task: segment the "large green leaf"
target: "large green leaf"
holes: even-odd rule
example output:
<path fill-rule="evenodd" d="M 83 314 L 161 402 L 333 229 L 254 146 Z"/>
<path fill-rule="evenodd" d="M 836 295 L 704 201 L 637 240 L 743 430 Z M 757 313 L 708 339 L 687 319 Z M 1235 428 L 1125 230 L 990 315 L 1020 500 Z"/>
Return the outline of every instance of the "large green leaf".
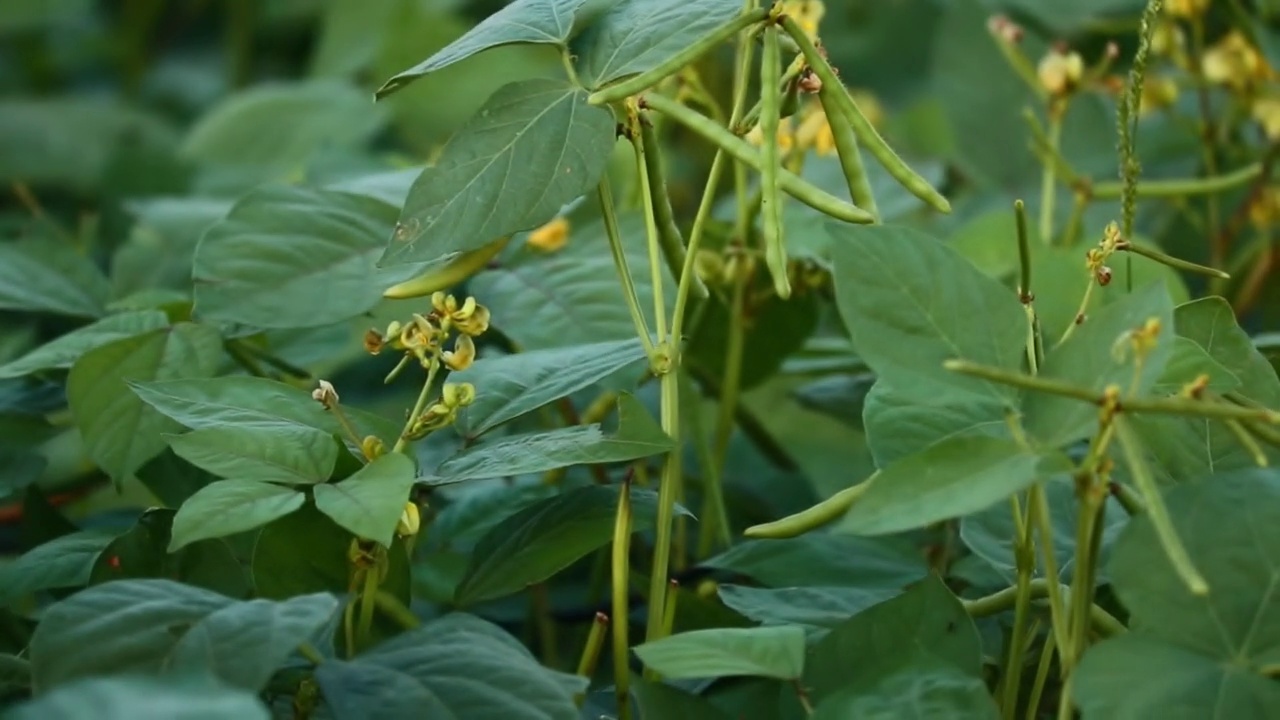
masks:
<path fill-rule="evenodd" d="M 235 718 L 239 720 L 268 720 L 272 715 L 260 698 L 252 692 L 224 687 L 205 678 L 161 678 L 136 676 L 89 678 L 69 683 L 16 707 L 4 717 L 8 720 L 174 720 L 210 720 L 214 718 Z"/>
<path fill-rule="evenodd" d="M 629 339 L 637 335 L 618 276 L 602 221 L 594 221 L 571 228 L 568 245 L 553 253 L 525 252 L 495 268 L 482 271 L 469 284 L 470 292 L 490 308 L 495 326 L 525 351 Z M 618 217 L 620 234 L 639 303 L 650 327 L 654 327 L 652 274 L 642 269 L 649 267 L 643 214 L 627 211 Z M 667 308 L 673 305 L 676 286 L 664 265 L 662 271 Z"/>
<path fill-rule="evenodd" d="M 517 0 L 486 18 L 462 36 L 417 65 L 390 78 L 375 93 L 376 97 L 385 97 L 423 76 L 451 65 L 490 48 L 516 43 L 562 44 L 568 39 L 577 11 L 587 0 Z"/>
<path fill-rule="evenodd" d="M 208 229 L 199 244 L 194 259 L 195 313 L 202 318 L 263 328 L 300 328 L 326 325 L 363 314 L 380 302 L 384 287 L 378 282 L 376 262 L 395 223 L 396 209 L 378 200 L 364 196 L 319 189 L 266 185 L 241 198 L 227 216 Z"/>
<path fill-rule="evenodd" d="M 0 567 L 0 605 L 6 605 L 28 594 L 45 590 L 83 586 L 89 582 L 91 569 L 98 555 L 115 538 L 114 534 L 95 529 L 75 532 L 38 545 L 14 560 Z"/>
<path fill-rule="evenodd" d="M 816 706 L 810 720 L 846 720 L 852 718 L 876 720 L 995 720 L 1000 717 L 1000 712 L 984 681 L 922 650 L 918 652 L 898 671 L 857 679 L 848 687 L 830 695 Z"/>
<path fill-rule="evenodd" d="M 1169 360 L 1162 373 L 1151 388 L 1153 394 L 1176 394 L 1187 384 L 1192 382 L 1202 375 L 1207 375 L 1209 379 L 1207 389 L 1215 393 L 1221 394 L 1237 390 L 1241 382 L 1233 373 L 1217 361 L 1194 340 L 1180 335 L 1174 338 L 1173 349 Z"/>
<path fill-rule="evenodd" d="M 1013 292 L 981 272 L 949 246 L 917 231 L 893 226 L 860 226 L 828 224 L 827 229 L 833 240 L 834 279 L 838 307 L 858 356 L 876 373 L 895 382 L 902 393 L 920 389 L 919 397 L 932 400 L 937 383 L 944 383 L 1010 405 L 1017 392 L 1006 386 L 956 375 L 942 367 L 945 360 L 962 359 L 1010 370 L 1020 370 L 1024 362 L 1027 333 L 1026 316 Z"/>
<path fill-rule="evenodd" d="M 628 393 L 618 398 L 618 428 L 613 435 L 605 435 L 600 425 L 572 426 L 544 432 L 506 436 L 468 447 L 440 464 L 426 483 L 440 485 L 478 479 L 504 477 L 541 472 L 570 465 L 611 463 L 637 459 L 669 451 L 675 442 L 664 433 L 641 403 Z"/>
<path fill-rule="evenodd" d="M 885 467 L 847 513 L 840 526 L 843 530 L 860 535 L 886 534 L 918 528 L 937 522 L 979 511 L 1055 473 L 1070 470 L 1071 462 L 1065 455 L 1033 453 L 1014 440 L 977 436 L 945 440 Z"/>
<path fill-rule="evenodd" d="M 1178 335 L 1195 341 L 1215 360 L 1238 378 L 1242 384 L 1239 390 L 1243 395 L 1273 408 L 1280 408 L 1280 383 L 1275 370 L 1254 345 L 1247 333 L 1237 324 L 1234 311 L 1225 299 L 1214 296 L 1178 305 L 1174 310 L 1174 319 Z"/>
<path fill-rule="evenodd" d="M 127 239 L 114 253 L 111 264 L 111 282 L 117 298 L 156 289 L 166 289 L 189 293 L 191 285 L 192 264 L 198 244 L 205 231 L 227 214 L 236 200 L 196 196 L 178 196 L 129 200 L 124 207 L 136 220 Z"/>
<path fill-rule="evenodd" d="M 1073 697 L 1088 718 L 1202 717 L 1267 718 L 1280 704 L 1280 688 L 1270 676 L 1280 661 L 1280 606 L 1275 601 L 1275 591 L 1280 582 L 1280 475 L 1269 469 L 1220 474 L 1210 482 L 1179 485 L 1168 490 L 1165 499 L 1172 522 L 1191 560 L 1210 586 L 1207 596 L 1193 595 L 1170 563 L 1147 515 L 1136 516 L 1115 546 L 1110 565 L 1115 591 L 1130 613 L 1131 633 L 1102 643 L 1086 653 L 1075 677 Z"/>
<path fill-rule="evenodd" d="M 586 688 L 587 679 L 572 679 L 542 667 L 523 645 L 499 628 L 471 615 L 450 614 L 403 634 L 350 661 L 327 661 L 316 669 L 315 677 L 335 720 L 366 720 L 424 715 L 485 720 L 576 720 L 579 715 L 572 696 Z"/>
<path fill-rule="evenodd" d="M 866 429 L 867 443 L 877 467 L 884 468 L 899 460 L 922 451 L 935 443 L 958 437 L 982 437 L 1009 438 L 1009 431 L 1006 406 L 1002 400 L 989 396 L 976 394 L 947 383 L 931 381 L 912 385 L 910 390 L 902 391 L 894 381 L 879 377 L 865 398 L 863 409 L 863 422 Z M 927 400 L 921 391 L 923 385 L 934 390 Z"/>
<path fill-rule="evenodd" d="M 703 562 L 702 566 L 747 576 L 764 585 L 777 588 L 820 585 L 848 587 L 899 589 L 922 578 L 927 573 L 927 567 L 921 558 L 909 548 L 881 538 L 866 538 L 826 533 L 810 533 L 794 538 L 779 540 L 749 540 Z"/>
<path fill-rule="evenodd" d="M 731 720 L 732 716 L 712 704 L 702 697 L 685 692 L 671 685 L 658 681 L 642 680 L 632 686 L 642 720 Z"/>
<path fill-rule="evenodd" d="M 172 672 L 208 673 L 228 685 L 257 692 L 262 691 L 275 672 L 296 652 L 299 645 L 311 639 L 339 608 L 339 601 L 333 594 L 323 593 L 294 597 L 282 602 L 259 599 L 232 604 L 208 614 L 187 631 L 170 651 L 167 667 Z"/>
<path fill-rule="evenodd" d="M 742 3 L 731 0 L 650 0 L 646 2 L 615 2 L 604 15 L 594 21 L 573 43 L 574 53 L 578 58 L 578 74 L 588 87 L 596 88 L 618 78 L 643 72 L 659 65 L 734 17 L 742 9 Z"/>
<path fill-rule="evenodd" d="M 592 551 L 609 543 L 613 535 L 620 490 L 618 486 L 594 485 L 567 491 L 555 497 L 533 503 L 493 526 L 475 546 L 465 575 L 455 591 L 455 602 L 460 605 L 469 605 L 517 592 L 532 584 L 543 581 Z M 630 489 L 630 499 L 634 532 L 652 526 L 657 513 L 657 495 L 650 490 Z"/>
<path fill-rule="evenodd" d="M 813 648 L 805 666 L 805 682 L 818 702 L 848 686 L 850 678 L 868 679 L 897 671 L 919 651 L 924 651 L 973 677 L 981 677 L 981 643 L 975 626 L 959 600 L 935 574 L 928 577 L 898 596 L 867 609 L 834 629 Z"/>
<path fill-rule="evenodd" d="M 131 383 L 134 392 L 147 404 L 184 426 L 195 430 L 233 425 L 246 429 L 311 428 L 338 435 L 343 431 L 337 419 L 312 398 L 307 390 L 269 379 L 245 376 L 226 377 Z M 343 411 L 361 435 L 372 434 L 386 440 L 394 439 L 401 431 L 400 426 L 378 416 L 350 407 L 344 407 Z"/>
<path fill-rule="evenodd" d="M 119 482 L 165 448 L 163 434 L 177 429 L 177 424 L 143 402 L 128 386 L 132 383 L 204 378 L 213 374 L 221 357 L 221 337 L 209 326 L 180 322 L 173 326 L 118 340 L 91 350 L 75 361 L 67 381 L 68 402 L 90 457 Z"/>
<path fill-rule="evenodd" d="M 379 263 L 388 265 L 437 260 L 480 247 L 504 235 L 535 228 L 556 215 L 562 206 L 591 189 L 598 183 L 616 139 L 614 118 L 611 111 L 586 104 L 586 92 L 561 81 L 545 79 L 516 82 L 503 86 L 485 104 L 474 118 L 446 145 L 436 163 L 425 170 L 411 188 L 394 234 Z"/>
<path fill-rule="evenodd" d="M 184 140 L 181 150 L 184 156 L 208 166 L 241 166 L 259 168 L 281 178 L 307 160 L 322 147 L 335 148 L 354 147 L 368 139 L 385 122 L 385 111 L 371 105 L 365 93 L 347 84 L 332 81 L 318 80 L 300 83 L 273 83 L 257 85 L 228 96 L 197 121 Z"/>
<path fill-rule="evenodd" d="M 779 588 L 760 588 L 722 583 L 718 588 L 718 595 L 723 603 L 743 616 L 766 625 L 801 625 L 807 630 L 826 630 L 839 625 L 857 613 L 897 595 L 899 591 L 893 588 L 870 587 L 810 586 Z"/>
<path fill-rule="evenodd" d="M 515 354 L 480 360 L 464 371 L 451 375 L 451 379 L 473 384 L 477 393 L 475 401 L 459 413 L 456 429 L 467 438 L 475 438 L 500 424 L 585 388 L 615 373 L 637 364 L 646 357 L 642 344 L 634 339 Z"/>
<path fill-rule="evenodd" d="M 1039 372 L 1043 378 L 1095 390 L 1100 398 L 1106 387 L 1115 383 L 1124 392 L 1147 393 L 1161 375 L 1173 352 L 1173 333 L 1168 331 L 1174 324 L 1173 306 L 1166 288 L 1160 284 L 1151 284 L 1106 306 L 1080 326 L 1069 339 L 1049 352 Z M 1029 434 L 1045 447 L 1059 447 L 1088 436 L 1099 421 L 1097 406 L 1079 400 L 1042 392 L 1028 392 L 1023 400 L 1024 424 Z M 1156 346 L 1146 358 L 1136 382 L 1134 360 L 1125 334 L 1140 329 L 1151 318 L 1159 320 L 1163 330 Z"/>
<path fill-rule="evenodd" d="M 30 655 L 36 688 L 45 690 L 72 680 L 98 675 L 158 672 L 186 629 L 211 613 L 234 603 L 232 599 L 216 593 L 164 579 L 115 581 L 91 587 L 51 606 L 45 612 L 30 642 Z"/>
<path fill-rule="evenodd" d="M 756 676 L 790 680 L 798 680 L 804 669 L 805 634 L 802 628 L 795 626 L 775 626 L 754 628 L 714 628 L 681 633 L 638 645 L 634 651 L 647 667 L 669 679 L 706 678 L 733 676 Z"/>
<path fill-rule="evenodd" d="M 184 502 L 175 515 L 169 547 L 170 552 L 176 551 L 193 542 L 205 539 L 223 537 L 257 528 L 300 508 L 306 500 L 305 494 L 292 488 L 251 479 L 228 479 L 214 482 L 202 488 Z"/>
<path fill-rule="evenodd" d="M 69 368 L 86 352 L 120 339 L 128 338 L 167 326 L 169 321 L 163 312 L 152 310 L 142 310 L 111 315 L 100 320 L 62 335 L 30 351 L 23 355 L 0 366 L 0 379 L 19 377 L 46 370 Z"/>
<path fill-rule="evenodd" d="M 244 569 L 227 541 L 220 539 L 199 540 L 173 552 L 170 548 L 176 511 L 168 508 L 150 508 L 140 515 L 132 528 L 115 539 L 97 555 L 90 573 L 90 585 L 99 585 L 123 580 L 159 578 L 173 580 L 231 597 L 243 597 L 249 590 Z"/>
<path fill-rule="evenodd" d="M 253 429 L 237 425 L 207 427 L 168 438 L 169 444 L 176 454 L 197 467 L 224 478 L 293 484 L 312 484 L 326 481 L 332 473 L 338 459 L 339 447 L 331 434 L 313 428 L 301 426 L 278 426 Z"/>
<path fill-rule="evenodd" d="M 314 489 L 316 507 L 347 530 L 360 537 L 376 541 L 384 546 L 391 545 L 397 524 L 402 514 L 415 478 L 415 463 L 406 455 L 399 453 L 389 453 L 381 456 L 340 482 L 317 485 Z"/>
<path fill-rule="evenodd" d="M 92 260 L 79 252 L 66 240 L 45 237 L 13 242 L 0 242 L 0 309 L 55 313 L 72 316 L 97 318 L 104 314 L 109 292 L 108 281 Z"/>

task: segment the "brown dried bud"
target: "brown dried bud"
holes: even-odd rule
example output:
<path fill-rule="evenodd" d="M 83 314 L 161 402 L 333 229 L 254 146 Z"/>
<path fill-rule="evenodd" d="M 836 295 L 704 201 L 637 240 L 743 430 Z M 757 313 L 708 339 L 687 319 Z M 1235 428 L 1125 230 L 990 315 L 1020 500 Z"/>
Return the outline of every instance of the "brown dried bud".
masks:
<path fill-rule="evenodd" d="M 1102 286 L 1107 286 L 1111 281 L 1113 277 L 1113 272 L 1107 265 L 1102 265 L 1096 270 L 1095 275 L 1097 282 Z"/>
<path fill-rule="evenodd" d="M 801 73 L 797 81 L 798 88 L 805 93 L 814 94 L 820 92 L 823 86 L 821 78 L 816 75 L 811 68 L 806 67 Z"/>

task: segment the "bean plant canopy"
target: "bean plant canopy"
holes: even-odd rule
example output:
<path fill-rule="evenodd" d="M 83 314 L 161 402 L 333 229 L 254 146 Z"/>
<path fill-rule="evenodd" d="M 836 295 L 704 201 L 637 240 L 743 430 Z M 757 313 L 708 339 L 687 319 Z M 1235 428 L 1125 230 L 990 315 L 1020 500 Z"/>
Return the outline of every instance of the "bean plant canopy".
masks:
<path fill-rule="evenodd" d="M 1280 5 L 1268 0 L 222 0 L 4 0 L 0 23 L 0 718 L 19 720 L 259 719 L 679 720 L 1280 718 L 1280 379 L 1276 376 L 1280 205 Z"/>

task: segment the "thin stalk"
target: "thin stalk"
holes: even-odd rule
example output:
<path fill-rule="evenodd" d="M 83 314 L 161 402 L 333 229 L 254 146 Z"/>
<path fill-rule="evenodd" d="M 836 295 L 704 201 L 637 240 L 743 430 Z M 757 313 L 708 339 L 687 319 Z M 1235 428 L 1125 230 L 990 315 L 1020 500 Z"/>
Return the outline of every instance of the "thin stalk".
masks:
<path fill-rule="evenodd" d="M 598 187 L 598 194 L 603 219 L 616 271 L 623 288 L 623 292 L 636 331 L 648 355 L 652 357 L 654 353 L 653 341 L 635 289 L 634 283 L 622 243 L 616 214 L 607 175 L 604 175 Z M 654 285 L 655 296 L 661 296 L 662 284 Z"/>
<path fill-rule="evenodd" d="M 1082 324 L 1085 320 L 1088 307 L 1092 297 L 1096 283 L 1095 278 L 1090 274 L 1087 285 L 1076 314 L 1065 330 L 1055 346 L 1059 346 L 1065 343 L 1074 333 L 1075 328 Z"/>
<path fill-rule="evenodd" d="M 706 558 L 712 551 L 718 541 L 720 547 L 727 548 L 732 544 L 720 472 L 714 459 L 706 427 L 703 421 L 703 410 L 700 397 L 696 395 L 686 376 L 686 385 L 682 392 L 682 397 L 691 398 L 687 404 L 690 423 L 690 434 L 694 439 L 698 465 L 701 469 L 704 497 L 700 517 L 698 546 L 696 553 L 696 558 Z"/>
<path fill-rule="evenodd" d="M 378 589 L 378 572 L 376 567 L 365 568 L 364 573 L 360 612 L 357 636 L 361 645 L 366 645 L 370 640 L 376 597 Z M 375 563 L 385 561 L 385 549 L 379 547 L 376 552 L 378 557 Z"/>
<path fill-rule="evenodd" d="M 1089 196 L 1083 192 L 1077 191 L 1073 196 L 1072 208 L 1069 215 L 1060 240 L 1060 246 L 1071 247 L 1079 236 L 1084 214 L 1089 204 Z"/>
<path fill-rule="evenodd" d="M 725 356 L 718 416 L 712 445 L 717 469 L 722 474 L 726 462 L 729 443 L 732 435 L 739 394 L 745 338 L 744 310 L 746 289 L 749 280 L 748 273 L 741 273 L 734 280 L 729 310 L 729 324 L 725 347 Z"/>
<path fill-rule="evenodd" d="M 1025 720 L 1039 720 L 1039 708 L 1052 663 L 1052 659 L 1056 646 L 1053 634 L 1051 632 L 1046 638 L 1042 651 L 1036 674 L 1029 697 L 1026 711 Z"/>
<path fill-rule="evenodd" d="M 576 674 L 589 680 L 594 677 L 609 625 L 609 616 L 597 611 L 588 633 L 587 639 L 577 667 Z M 574 698 L 577 705 L 580 709 L 585 701 L 585 693 L 577 693 Z"/>
<path fill-rule="evenodd" d="M 430 392 L 441 364 L 438 359 L 433 358 L 428 369 L 427 377 L 402 430 L 393 447 L 392 452 L 405 452 L 409 442 L 408 437 L 417 418 L 422 414 L 430 397 Z M 357 446 L 361 443 L 356 440 Z"/>
<path fill-rule="evenodd" d="M 673 369 L 661 377 L 661 424 L 665 433 L 676 441 L 676 446 L 667 454 L 659 487 L 658 510 L 653 559 L 653 568 L 649 596 L 649 610 L 646 625 L 646 643 L 662 637 L 662 624 L 671 554 L 671 536 L 675 499 L 682 480 L 682 474 L 678 419 L 679 415 L 678 376 Z"/>
<path fill-rule="evenodd" d="M 973 618 L 989 617 L 1015 608 L 1019 589 L 1017 586 L 1010 586 L 985 597 L 961 601 L 967 612 Z M 1090 603 L 1090 608 L 1087 613 L 1091 627 L 1100 637 L 1111 637 L 1127 633 L 1128 629 L 1116 618 L 1097 605 Z M 1030 589 L 1030 599 L 1034 601 L 1051 600 L 1056 592 L 1064 605 L 1070 605 L 1072 596 L 1068 587 L 1059 583 L 1050 582 L 1047 578 L 1033 578 L 1028 585 Z"/>
<path fill-rule="evenodd" d="M 1033 529 L 1028 516 L 1023 513 L 1016 495 L 1009 498 L 1017 535 L 1015 549 L 1015 560 L 1017 576 L 1015 589 L 1014 622 L 1010 638 L 1006 670 L 1002 678 L 1003 694 L 1001 705 L 1003 719 L 1014 720 L 1023 666 L 1023 656 L 1031 596 L 1031 583 L 1036 564 Z"/>
<path fill-rule="evenodd" d="M 1031 289 L 1031 261 L 1025 203 L 1020 199 L 1015 201 L 1014 206 L 1018 257 L 1019 257 L 1019 278 L 1018 291 L 1020 298 L 1024 304 L 1029 304 L 1033 297 Z"/>
<path fill-rule="evenodd" d="M 1124 242 L 1116 246 L 1117 250 L 1125 251 L 1148 258 L 1172 268 L 1221 279 L 1230 279 L 1230 275 L 1218 269 L 1201 265 L 1174 257 L 1152 248 L 1135 245 L 1128 242 Z"/>
<path fill-rule="evenodd" d="M 629 660 L 629 637 L 628 606 L 630 569 L 629 560 L 632 531 L 632 513 L 630 499 L 631 480 L 629 475 L 623 482 L 619 495 L 613 540 L 611 584 L 613 664 L 615 688 L 619 720 L 629 720 L 631 713 L 629 694 L 630 667 Z"/>
<path fill-rule="evenodd" d="M 556 625 L 552 612 L 547 584 L 544 582 L 536 584 L 530 588 L 533 619 L 536 627 L 541 651 L 541 660 L 543 665 L 553 669 L 559 666 L 557 647 L 557 638 Z"/>
<path fill-rule="evenodd" d="M 1054 207 L 1057 189 L 1055 185 L 1056 168 L 1053 163 L 1045 163 L 1042 173 L 1042 189 L 1039 226 L 1040 235 L 1043 242 L 1051 242 L 1054 216 Z M 1048 122 L 1048 146 L 1051 153 L 1055 155 L 1059 153 L 1062 125 L 1062 114 L 1065 108 L 1055 107 L 1051 100 Z"/>
<path fill-rule="evenodd" d="M 1229 173 L 1200 178 L 1188 178 L 1144 181 L 1135 185 L 1134 193 L 1136 197 L 1184 197 L 1194 195 L 1212 195 L 1246 185 L 1262 173 L 1264 165 L 1260 162 L 1256 162 Z M 1092 185 L 1091 194 L 1095 199 L 1112 200 L 1121 198 L 1123 191 L 1123 184 L 1119 182 L 1100 182 Z"/>
<path fill-rule="evenodd" d="M 1092 603 L 1093 578 L 1096 570 L 1091 560 L 1096 556 L 1093 546 L 1095 524 L 1098 519 L 1101 504 L 1091 485 L 1083 489 L 1084 497 L 1080 498 L 1078 510 L 1076 542 L 1076 557 L 1071 588 L 1070 603 L 1071 616 L 1069 628 L 1071 639 L 1071 651 L 1065 654 L 1066 659 L 1065 670 L 1071 672 L 1083 654 L 1087 646 L 1089 610 Z M 1091 474 L 1086 482 L 1093 483 Z"/>
<path fill-rule="evenodd" d="M 1059 573 L 1056 556 L 1053 545 L 1053 532 L 1047 500 L 1042 484 L 1036 484 L 1029 490 L 1029 523 L 1034 524 L 1039 537 L 1046 577 L 1054 581 L 1047 584 L 1047 594 L 1049 599 L 1052 631 L 1059 648 L 1068 648 L 1068 632 L 1066 609 L 1058 581 Z"/>

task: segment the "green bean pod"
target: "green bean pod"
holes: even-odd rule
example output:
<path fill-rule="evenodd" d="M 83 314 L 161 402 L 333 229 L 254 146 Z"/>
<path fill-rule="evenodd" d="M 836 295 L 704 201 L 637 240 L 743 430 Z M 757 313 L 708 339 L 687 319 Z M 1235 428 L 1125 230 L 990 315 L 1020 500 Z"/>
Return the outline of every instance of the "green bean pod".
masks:
<path fill-rule="evenodd" d="M 760 8 L 738 15 L 655 67 L 631 78 L 592 93 L 588 98 L 588 103 L 592 105 L 604 105 L 619 101 L 648 89 L 702 57 L 706 53 L 744 29 L 765 19 L 769 12 L 767 8 Z"/>
<path fill-rule="evenodd" d="M 843 517 L 859 498 L 866 492 L 876 475 L 872 474 L 866 481 L 840 491 L 829 498 L 805 510 L 774 522 L 757 525 L 748 528 L 743 532 L 746 537 L 756 539 L 784 539 L 796 537 L 829 524 Z"/>
<path fill-rule="evenodd" d="M 657 134 L 651 123 L 642 118 L 639 123 L 646 151 L 644 155 L 647 175 L 652 193 L 655 217 L 657 223 L 659 243 L 666 263 L 674 279 L 679 281 L 683 270 L 686 252 L 683 237 L 675 221 L 667 186 L 665 170 L 659 149 Z M 708 290 L 700 278 L 695 274 L 692 279 L 692 289 L 697 297 L 705 299 L 708 295 Z"/>
<path fill-rule="evenodd" d="M 878 218 L 878 207 L 863 163 L 857 138 L 849 123 L 843 121 L 836 96 L 843 91 L 824 83 L 818 94 L 831 131 L 837 153 L 853 202 Z"/>
<path fill-rule="evenodd" d="M 709 118 L 664 95 L 655 93 L 645 96 L 644 102 L 646 106 L 667 116 L 721 148 L 736 159 L 759 171 L 763 166 L 761 155 L 745 141 L 739 138 Z M 829 194 L 785 169 L 779 169 L 777 176 L 780 189 L 805 204 L 833 218 L 851 223 L 870 224 L 875 222 L 875 218 L 865 210 Z"/>
<path fill-rule="evenodd" d="M 922 177 L 907 165 L 888 145 L 862 113 L 837 76 L 834 70 L 799 26 L 791 18 L 784 16 L 782 20 L 783 26 L 796 42 L 812 70 L 816 73 L 824 88 L 832 86 L 832 96 L 836 101 L 840 115 L 847 121 L 862 144 L 890 174 L 905 188 L 940 212 L 950 213 L 951 209 L 948 201 Z M 837 118 L 828 113 L 828 119 L 834 125 Z"/>
<path fill-rule="evenodd" d="M 766 263 L 772 277 L 777 295 L 784 300 L 791 296 L 791 288 L 787 271 L 787 256 L 782 224 L 781 199 L 778 180 L 781 162 L 778 138 L 780 123 L 781 99 L 780 94 L 781 56 L 776 25 L 770 25 L 764 31 L 760 84 L 761 90 L 761 129 L 763 134 L 761 175 L 762 179 L 761 210 Z"/>

